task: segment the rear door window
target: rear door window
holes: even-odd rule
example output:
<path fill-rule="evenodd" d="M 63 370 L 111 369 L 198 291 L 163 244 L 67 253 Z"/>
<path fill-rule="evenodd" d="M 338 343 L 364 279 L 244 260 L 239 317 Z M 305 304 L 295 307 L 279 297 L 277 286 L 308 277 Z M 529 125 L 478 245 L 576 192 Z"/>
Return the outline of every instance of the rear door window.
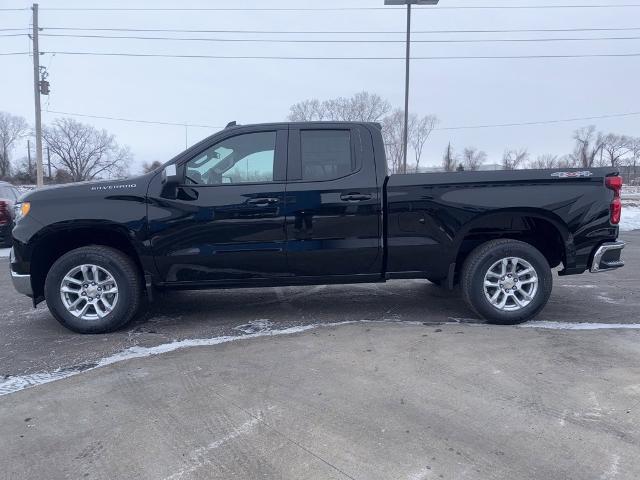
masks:
<path fill-rule="evenodd" d="M 356 170 L 351 145 L 351 135 L 349 130 L 300 130 L 300 146 L 302 169 L 302 181 L 324 181 L 336 179 L 349 175 Z"/>

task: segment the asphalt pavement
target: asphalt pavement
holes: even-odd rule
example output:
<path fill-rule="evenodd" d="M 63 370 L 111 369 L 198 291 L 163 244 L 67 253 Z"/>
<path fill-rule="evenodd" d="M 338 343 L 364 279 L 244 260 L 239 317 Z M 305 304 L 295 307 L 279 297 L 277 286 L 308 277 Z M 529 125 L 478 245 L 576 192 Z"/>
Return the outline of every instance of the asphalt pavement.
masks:
<path fill-rule="evenodd" d="M 7 275 L 0 277 L 0 384 L 31 388 L 5 389 L 0 401 L 0 478 L 202 478 L 503 479 L 640 479 L 640 298 L 639 291 L 640 232 L 624 233 L 626 267 L 615 272 L 556 278 L 551 302 L 535 322 L 523 327 L 484 326 L 465 306 L 457 293 L 445 291 L 425 281 L 396 281 L 385 284 L 164 293 L 133 325 L 111 335 L 81 336 L 58 325 L 43 306 L 32 310 L 29 300 L 14 293 Z M 0 270 L 7 269 L 7 260 L 0 257 Z"/>

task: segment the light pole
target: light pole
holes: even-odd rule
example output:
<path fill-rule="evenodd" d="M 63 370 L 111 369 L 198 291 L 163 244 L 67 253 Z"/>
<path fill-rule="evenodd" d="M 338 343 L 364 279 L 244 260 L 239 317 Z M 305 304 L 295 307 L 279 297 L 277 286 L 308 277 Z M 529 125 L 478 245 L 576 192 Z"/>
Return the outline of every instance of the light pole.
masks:
<path fill-rule="evenodd" d="M 384 5 L 407 5 L 407 11 L 406 44 L 405 75 L 405 98 L 404 115 L 403 138 L 403 173 L 407 172 L 408 135 L 409 105 L 410 64 L 411 22 L 411 5 L 437 5 L 440 0 L 385 0 Z"/>

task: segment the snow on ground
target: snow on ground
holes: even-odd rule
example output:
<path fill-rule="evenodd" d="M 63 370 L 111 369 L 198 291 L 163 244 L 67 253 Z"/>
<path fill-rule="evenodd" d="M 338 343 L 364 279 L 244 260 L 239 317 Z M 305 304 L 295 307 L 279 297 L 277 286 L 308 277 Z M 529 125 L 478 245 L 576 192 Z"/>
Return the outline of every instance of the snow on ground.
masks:
<path fill-rule="evenodd" d="M 193 347 L 212 346 L 239 340 L 262 337 L 288 335 L 305 332 L 314 329 L 366 323 L 397 323 L 415 326 L 425 323 L 412 321 L 407 322 L 391 320 L 379 321 L 365 320 L 303 325 L 280 329 L 272 329 L 273 323 L 265 319 L 260 319 L 236 327 L 235 331 L 250 332 L 243 335 L 231 335 L 208 338 L 177 340 L 152 347 L 133 346 L 110 356 L 91 363 L 58 369 L 52 372 L 39 372 L 32 374 L 6 377 L 0 381 L 0 396 L 10 394 L 28 388 L 67 378 L 81 373 L 128 360 L 153 356 Z M 640 324 L 573 323 L 567 322 L 539 321 L 532 321 L 515 327 L 520 328 L 524 327 L 559 330 L 591 330 L 614 329 L 640 329 Z M 474 319 L 468 319 L 450 318 L 452 322 L 437 323 L 433 325 L 453 325 L 468 324 L 472 326 L 487 326 Z"/>
<path fill-rule="evenodd" d="M 340 322 L 324 324 L 314 324 L 290 327 L 283 329 L 271 329 L 264 319 L 241 326 L 240 330 L 254 330 L 254 333 L 197 339 L 186 339 L 158 345 L 154 347 L 148 347 L 134 346 L 93 363 L 65 368 L 58 369 L 52 372 L 40 372 L 32 374 L 17 376 L 10 376 L 0 381 L 0 396 L 16 392 L 31 387 L 44 384 L 76 375 L 80 373 L 127 360 L 152 356 L 192 347 L 205 346 L 212 346 L 239 340 L 268 336 L 290 335 L 318 328 L 350 324 L 359 322 Z"/>
<path fill-rule="evenodd" d="M 623 207 L 620 228 L 621 231 L 625 231 L 640 230 L 640 206 L 630 206 L 626 204 Z"/>
<path fill-rule="evenodd" d="M 640 329 L 640 324 L 630 324 L 586 323 L 554 322 L 550 321 L 531 321 L 518 326 L 521 328 L 536 328 L 560 330 L 589 330 L 612 329 Z"/>
<path fill-rule="evenodd" d="M 0 249 L 0 258 L 8 258 L 10 254 L 10 249 L 8 248 L 4 249 Z"/>

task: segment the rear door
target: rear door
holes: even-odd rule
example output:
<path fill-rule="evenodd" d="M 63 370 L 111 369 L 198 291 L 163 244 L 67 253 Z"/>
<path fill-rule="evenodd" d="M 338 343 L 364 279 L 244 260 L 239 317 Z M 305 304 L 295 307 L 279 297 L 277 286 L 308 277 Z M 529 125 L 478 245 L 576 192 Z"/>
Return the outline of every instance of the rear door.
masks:
<path fill-rule="evenodd" d="M 371 135 L 365 128 L 356 125 L 336 124 L 294 125 L 290 127 L 287 178 L 286 207 L 287 258 L 289 271 L 296 276 L 345 276 L 367 274 L 380 274 L 382 269 L 381 238 L 381 217 L 379 191 L 376 178 Z"/>

